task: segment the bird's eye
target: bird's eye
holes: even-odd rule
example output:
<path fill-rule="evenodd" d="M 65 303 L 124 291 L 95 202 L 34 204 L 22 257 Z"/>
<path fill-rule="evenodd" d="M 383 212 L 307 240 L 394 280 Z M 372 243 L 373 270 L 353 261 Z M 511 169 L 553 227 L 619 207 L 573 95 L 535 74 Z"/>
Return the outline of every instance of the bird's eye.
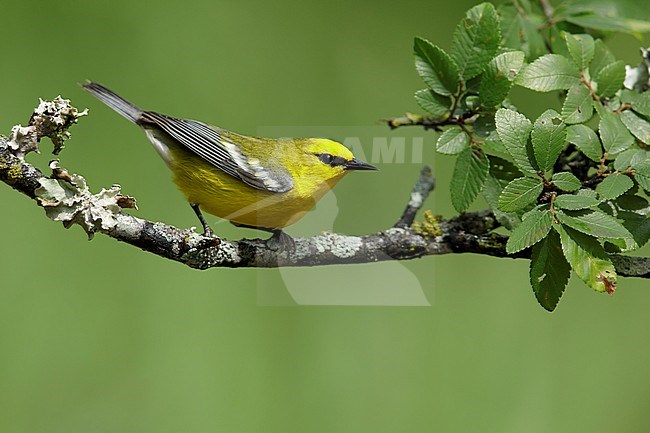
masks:
<path fill-rule="evenodd" d="M 333 162 L 334 158 L 331 154 L 320 154 L 318 156 L 321 162 L 322 162 L 325 164 L 329 165 Z"/>
<path fill-rule="evenodd" d="M 338 156 L 334 156 L 330 154 L 326 154 L 324 153 L 322 154 L 315 154 L 315 156 L 317 156 L 321 162 L 332 167 L 344 166 L 347 162 L 345 158 Z"/>

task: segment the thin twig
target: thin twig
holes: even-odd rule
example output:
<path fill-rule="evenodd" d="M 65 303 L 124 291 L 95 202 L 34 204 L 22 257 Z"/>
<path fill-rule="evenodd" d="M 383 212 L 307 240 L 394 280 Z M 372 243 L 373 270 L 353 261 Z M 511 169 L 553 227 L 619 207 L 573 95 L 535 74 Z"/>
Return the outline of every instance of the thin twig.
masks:
<path fill-rule="evenodd" d="M 428 196 L 435 186 L 435 179 L 433 178 L 431 168 L 428 166 L 424 166 L 421 171 L 418 180 L 413 188 L 411 192 L 410 199 L 401 217 L 394 226 L 397 228 L 409 228 L 413 224 L 416 214 L 421 208 Z"/>
<path fill-rule="evenodd" d="M 430 129 L 439 130 L 440 127 L 447 125 L 456 123 L 455 119 L 448 117 L 439 117 L 406 113 L 404 116 L 387 119 L 385 121 L 391 129 L 407 126 L 422 126 L 425 130 Z"/>
<path fill-rule="evenodd" d="M 547 22 L 553 20 L 554 9 L 548 0 L 539 0 L 539 3 L 545 16 L 547 18 Z"/>
<path fill-rule="evenodd" d="M 595 91 L 590 81 L 585 78 L 584 73 L 581 73 L 580 81 L 587 87 L 593 99 L 601 105 L 605 106 L 604 105 L 601 99 L 597 93 Z"/>

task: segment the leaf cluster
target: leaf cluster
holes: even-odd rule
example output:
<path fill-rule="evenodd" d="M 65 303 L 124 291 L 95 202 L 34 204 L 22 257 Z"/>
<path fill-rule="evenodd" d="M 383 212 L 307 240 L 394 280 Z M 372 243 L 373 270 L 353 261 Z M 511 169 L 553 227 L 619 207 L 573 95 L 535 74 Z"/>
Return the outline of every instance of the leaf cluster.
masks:
<path fill-rule="evenodd" d="M 649 204 L 650 178 L 650 92 L 646 92 L 648 77 L 641 74 L 626 74 L 626 65 L 615 58 L 602 40 L 594 36 L 612 30 L 632 32 L 650 30 L 650 23 L 615 17 L 605 20 L 597 11 L 568 4 L 559 6 L 555 11 L 536 9 L 525 1 L 518 0 L 496 8 L 490 3 L 483 3 L 469 10 L 456 28 L 449 52 L 423 38 L 416 38 L 414 46 L 416 69 L 427 87 L 415 93 L 416 102 L 442 126 L 435 148 L 440 154 L 455 156 L 455 165 L 450 184 L 451 202 L 458 212 L 465 212 L 480 195 L 484 197 L 503 226 L 511 232 L 506 248 L 510 254 L 531 248 L 530 282 L 539 303 L 550 312 L 555 308 L 568 282 L 571 270 L 593 290 L 614 294 L 618 278 L 609 254 L 638 249 L 650 240 Z M 539 92 L 560 91 L 563 106 L 559 112 L 549 108 L 535 119 L 529 119 L 510 102 L 508 95 L 513 85 Z"/>

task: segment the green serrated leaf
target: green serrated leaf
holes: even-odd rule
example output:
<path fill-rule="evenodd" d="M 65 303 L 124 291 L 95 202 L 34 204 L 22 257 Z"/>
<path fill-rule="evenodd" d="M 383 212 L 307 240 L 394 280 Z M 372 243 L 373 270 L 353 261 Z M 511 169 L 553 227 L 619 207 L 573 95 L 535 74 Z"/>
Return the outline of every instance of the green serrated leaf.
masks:
<path fill-rule="evenodd" d="M 579 68 L 584 69 L 588 67 L 594 56 L 595 47 L 593 38 L 587 34 L 571 34 L 565 32 L 563 35 L 567 45 L 568 50 L 574 62 Z"/>
<path fill-rule="evenodd" d="M 536 202 L 543 189 L 543 185 L 541 179 L 537 178 L 524 177 L 515 179 L 506 185 L 499 198 L 498 208 L 505 212 L 512 212 L 520 210 Z"/>
<path fill-rule="evenodd" d="M 597 92 L 600 96 L 609 97 L 613 96 L 616 92 L 622 88 L 626 76 L 625 63 L 621 61 L 617 61 L 605 66 L 598 74 L 595 79 L 598 85 L 598 90 Z"/>
<path fill-rule="evenodd" d="M 481 147 L 484 152 L 489 155 L 498 157 L 510 161 L 511 157 L 507 150 L 499 138 L 497 133 L 495 132 L 487 137 Z"/>
<path fill-rule="evenodd" d="M 531 0 L 518 0 L 518 2 L 516 6 L 520 14 L 525 15 L 531 15 L 536 16 L 536 14 L 533 10 L 533 6 Z"/>
<path fill-rule="evenodd" d="M 614 169 L 620 171 L 625 171 L 631 166 L 631 162 L 634 155 L 640 150 L 636 149 L 629 149 L 622 152 L 615 158 L 614 163 Z"/>
<path fill-rule="evenodd" d="M 628 191 L 634 186 L 634 183 L 630 177 L 626 175 L 617 173 L 613 173 L 606 177 L 596 188 L 596 190 L 601 200 L 611 200 L 616 198 Z"/>
<path fill-rule="evenodd" d="M 567 141 L 575 145 L 586 156 L 593 161 L 599 162 L 602 156 L 603 152 L 602 146 L 598 137 L 592 129 L 582 124 L 572 125 L 567 128 Z"/>
<path fill-rule="evenodd" d="M 539 58 L 521 70 L 515 81 L 519 85 L 540 92 L 544 92 L 567 89 L 580 84 L 580 73 L 577 67 L 565 57 L 555 54 L 548 54 Z"/>
<path fill-rule="evenodd" d="M 511 162 L 502 158 L 498 157 L 490 156 L 490 173 L 498 178 L 500 182 L 502 187 L 504 187 L 511 181 L 515 179 L 523 176 L 520 170 Z"/>
<path fill-rule="evenodd" d="M 622 221 L 622 223 L 625 227 L 632 235 L 634 240 L 639 247 L 641 247 L 648 243 L 650 239 L 650 219 L 645 215 L 633 212 L 619 211 L 618 216 Z"/>
<path fill-rule="evenodd" d="M 458 155 L 451 181 L 450 187 L 451 191 L 451 199 L 455 209 L 459 212 L 464 212 L 472 203 L 483 188 L 489 171 L 489 162 L 486 156 L 481 152 L 474 151 L 470 148 L 467 148 Z"/>
<path fill-rule="evenodd" d="M 499 109 L 495 115 L 495 121 L 497 133 L 501 141 L 517 166 L 525 173 L 536 173 L 537 171 L 533 164 L 532 149 L 528 139 L 532 130 L 532 124 L 524 115 L 509 109 Z"/>
<path fill-rule="evenodd" d="M 636 211 L 643 210 L 646 214 L 650 209 L 650 204 L 645 198 L 629 193 L 618 197 L 615 201 L 616 204 L 620 209 L 632 211 Z"/>
<path fill-rule="evenodd" d="M 494 115 L 486 114 L 488 115 L 482 115 L 477 118 L 473 126 L 475 135 L 483 141 L 481 148 L 486 154 L 505 159 L 510 159 L 510 156 L 507 150 L 501 141 L 496 131 L 496 127 L 494 117 Z"/>
<path fill-rule="evenodd" d="M 650 92 L 647 91 L 642 93 L 638 93 L 632 90 L 624 89 L 621 94 L 621 102 L 630 104 L 633 110 L 638 113 L 645 116 L 650 116 Z"/>
<path fill-rule="evenodd" d="M 636 175 L 650 176 L 650 151 L 644 150 L 637 150 L 632 156 L 630 163 L 631 167 L 635 169 Z"/>
<path fill-rule="evenodd" d="M 583 210 L 579 211 L 557 213 L 555 217 L 563 224 L 581 232 L 598 238 L 615 239 L 632 239 L 632 236 L 624 226 L 613 217 L 599 210 Z"/>
<path fill-rule="evenodd" d="M 480 104 L 480 98 L 476 95 L 469 95 L 464 98 L 464 106 L 465 106 L 470 110 L 475 110 L 479 108 Z"/>
<path fill-rule="evenodd" d="M 485 114 L 477 117 L 473 124 L 473 129 L 476 135 L 483 138 L 487 138 L 494 135 L 498 140 L 498 136 L 496 133 L 496 127 L 495 123 L 494 116 L 495 115 Z"/>
<path fill-rule="evenodd" d="M 570 58 L 571 56 L 566 45 L 566 42 L 563 36 L 563 30 L 560 30 L 558 25 L 551 25 L 548 29 L 548 34 L 547 39 L 550 45 L 550 49 L 549 52 L 561 55 L 565 57 Z"/>
<path fill-rule="evenodd" d="M 448 129 L 443 132 L 438 139 L 436 146 L 436 150 L 440 153 L 450 155 L 458 154 L 467 148 L 469 144 L 469 137 L 460 127 L 456 126 Z"/>
<path fill-rule="evenodd" d="M 634 142 L 634 138 L 623 123 L 620 115 L 607 112 L 602 115 L 599 125 L 600 136 L 605 150 L 610 154 L 615 154 L 624 150 L 631 146 Z"/>
<path fill-rule="evenodd" d="M 498 209 L 498 200 L 503 188 L 498 178 L 492 174 L 490 174 L 487 179 L 482 193 L 485 199 L 492 210 L 498 222 L 504 227 L 509 230 L 511 230 L 522 222 L 520 218 L 515 212 L 504 212 Z"/>
<path fill-rule="evenodd" d="M 457 92 L 459 81 L 459 74 L 457 66 L 449 55 L 442 49 L 422 38 L 416 37 L 414 43 L 414 49 L 416 70 L 426 84 L 437 94 L 448 96 Z"/>
<path fill-rule="evenodd" d="M 536 297 L 541 306 L 549 311 L 553 311 L 557 305 L 564 291 L 570 277 L 570 272 L 571 268 L 563 254 L 559 236 L 557 232 L 551 231 L 542 241 L 534 246 L 532 252 L 530 270 L 530 280 Z"/>
<path fill-rule="evenodd" d="M 517 74 L 523 65 L 525 55 L 522 51 L 504 52 L 491 60 L 483 74 L 480 85 L 479 96 L 482 103 L 485 107 L 493 107 L 499 105 L 507 96 L 514 80 Z"/>
<path fill-rule="evenodd" d="M 500 18 L 500 24 L 502 39 L 501 46 L 512 49 L 519 49 L 521 44 L 521 27 L 518 19 L 519 13 L 512 4 L 502 4 L 498 6 L 498 14 Z"/>
<path fill-rule="evenodd" d="M 644 189 L 646 192 L 650 192 L 650 176 L 646 176 L 639 174 L 638 173 L 635 177 L 636 182 L 638 183 L 640 187 Z"/>
<path fill-rule="evenodd" d="M 622 122 L 632 134 L 645 144 L 650 144 L 650 123 L 640 117 L 634 113 L 630 111 L 624 111 L 620 114 L 620 118 Z"/>
<path fill-rule="evenodd" d="M 594 190 L 590 189 L 581 189 L 576 192 L 577 195 L 582 196 L 593 197 L 591 198 L 597 199 L 597 194 Z"/>
<path fill-rule="evenodd" d="M 602 117 L 607 114 L 611 114 L 612 112 L 607 110 L 604 105 L 595 101 L 594 102 L 594 109 L 597 115 L 601 117 Z"/>
<path fill-rule="evenodd" d="M 494 7 L 491 3 L 482 3 L 470 9 L 463 20 L 459 23 L 454 33 L 451 48 L 451 55 L 458 67 L 459 74 L 464 80 L 468 80 L 479 75 L 496 55 L 498 51 L 501 38 L 499 18 Z"/>
<path fill-rule="evenodd" d="M 598 241 L 594 238 L 567 227 L 559 226 L 557 229 L 560 235 L 562 248 L 566 259 L 575 273 L 590 287 L 599 292 L 605 292 L 613 294 L 616 288 L 616 284 L 617 276 L 614 267 L 605 251 Z"/>
<path fill-rule="evenodd" d="M 615 62 L 616 60 L 614 56 L 602 40 L 599 39 L 595 41 L 595 50 L 593 59 L 590 65 L 590 77 L 596 77 L 601 70 L 606 66 Z"/>
<path fill-rule="evenodd" d="M 557 208 L 568 210 L 574 210 L 585 209 L 596 206 L 600 203 L 596 198 L 582 195 L 562 194 L 555 199 L 554 204 Z"/>
<path fill-rule="evenodd" d="M 429 89 L 423 89 L 417 91 L 415 94 L 416 101 L 420 107 L 429 113 L 437 117 L 447 117 L 450 113 L 450 101 L 449 97 L 443 96 L 436 93 Z"/>
<path fill-rule="evenodd" d="M 561 190 L 571 192 L 578 190 L 581 186 L 581 182 L 576 176 L 569 172 L 561 172 L 553 174 L 551 181 L 553 184 Z"/>
<path fill-rule="evenodd" d="M 537 209 L 533 209 L 525 215 L 520 225 L 513 230 L 507 242 L 506 250 L 509 255 L 534 245 L 545 237 L 550 230 L 553 223 L 553 218 L 549 210 L 541 211 Z"/>
<path fill-rule="evenodd" d="M 522 49 L 526 52 L 526 56 L 530 61 L 544 55 L 547 51 L 544 39 L 538 27 L 543 23 L 541 19 L 533 21 L 536 16 L 531 14 L 526 16 L 519 14 L 518 18 L 523 38 L 518 49 Z"/>
<path fill-rule="evenodd" d="M 562 108 L 562 117 L 567 124 L 572 124 L 583 123 L 589 120 L 593 114 L 593 99 L 589 90 L 584 85 L 580 84 L 569 89 L 568 93 Z"/>
<path fill-rule="evenodd" d="M 580 14 L 566 16 L 565 20 L 573 24 L 586 28 L 603 31 L 612 31 L 630 33 L 641 33 L 650 31 L 650 23 L 644 21 L 610 15 L 606 15 L 594 13 L 578 13 Z"/>
<path fill-rule="evenodd" d="M 555 162 L 565 146 L 566 140 L 566 125 L 562 121 L 559 114 L 553 110 L 547 110 L 536 120 L 532 131 L 531 136 L 535 159 L 541 172 L 545 172 L 553 168 Z"/>

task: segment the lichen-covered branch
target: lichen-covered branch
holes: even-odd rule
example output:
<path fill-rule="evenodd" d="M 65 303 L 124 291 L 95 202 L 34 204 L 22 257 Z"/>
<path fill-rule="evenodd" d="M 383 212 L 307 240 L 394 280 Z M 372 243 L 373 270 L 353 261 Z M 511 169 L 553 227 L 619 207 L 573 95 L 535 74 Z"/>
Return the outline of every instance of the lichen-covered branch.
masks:
<path fill-rule="evenodd" d="M 26 161 L 24 155 L 37 150 L 41 138 L 48 137 L 55 143 L 55 153 L 59 152 L 69 135 L 68 128 L 86 113 L 77 111 L 67 100 L 57 98 L 51 102 L 42 101 L 34 113 L 28 126 L 15 125 L 9 138 L 0 138 L 0 180 L 35 201 L 44 208 L 48 217 L 66 226 L 79 225 L 91 236 L 100 233 L 163 257 L 200 269 L 215 267 L 259 267 L 304 266 L 361 263 L 391 260 L 407 260 L 432 255 L 456 253 L 474 253 L 500 257 L 529 258 L 527 250 L 515 256 L 505 254 L 505 245 L 508 237 L 492 232 L 500 225 L 490 211 L 463 214 L 447 220 L 427 214 L 425 222 L 414 228 L 413 221 L 434 186 L 431 170 L 425 166 L 410 194 L 408 205 L 395 226 L 374 234 L 359 236 L 325 233 L 309 238 L 296 238 L 294 248 L 284 248 L 279 243 L 256 239 L 234 241 L 195 233 L 193 229 L 181 229 L 161 223 L 149 221 L 130 215 L 126 210 L 136 208 L 135 199 L 121 194 L 119 184 L 95 194 L 91 192 L 82 176 L 70 173 L 55 160 L 50 165 L 51 173 L 47 175 Z M 650 259 L 624 256 L 612 256 L 619 275 L 650 278 Z"/>

